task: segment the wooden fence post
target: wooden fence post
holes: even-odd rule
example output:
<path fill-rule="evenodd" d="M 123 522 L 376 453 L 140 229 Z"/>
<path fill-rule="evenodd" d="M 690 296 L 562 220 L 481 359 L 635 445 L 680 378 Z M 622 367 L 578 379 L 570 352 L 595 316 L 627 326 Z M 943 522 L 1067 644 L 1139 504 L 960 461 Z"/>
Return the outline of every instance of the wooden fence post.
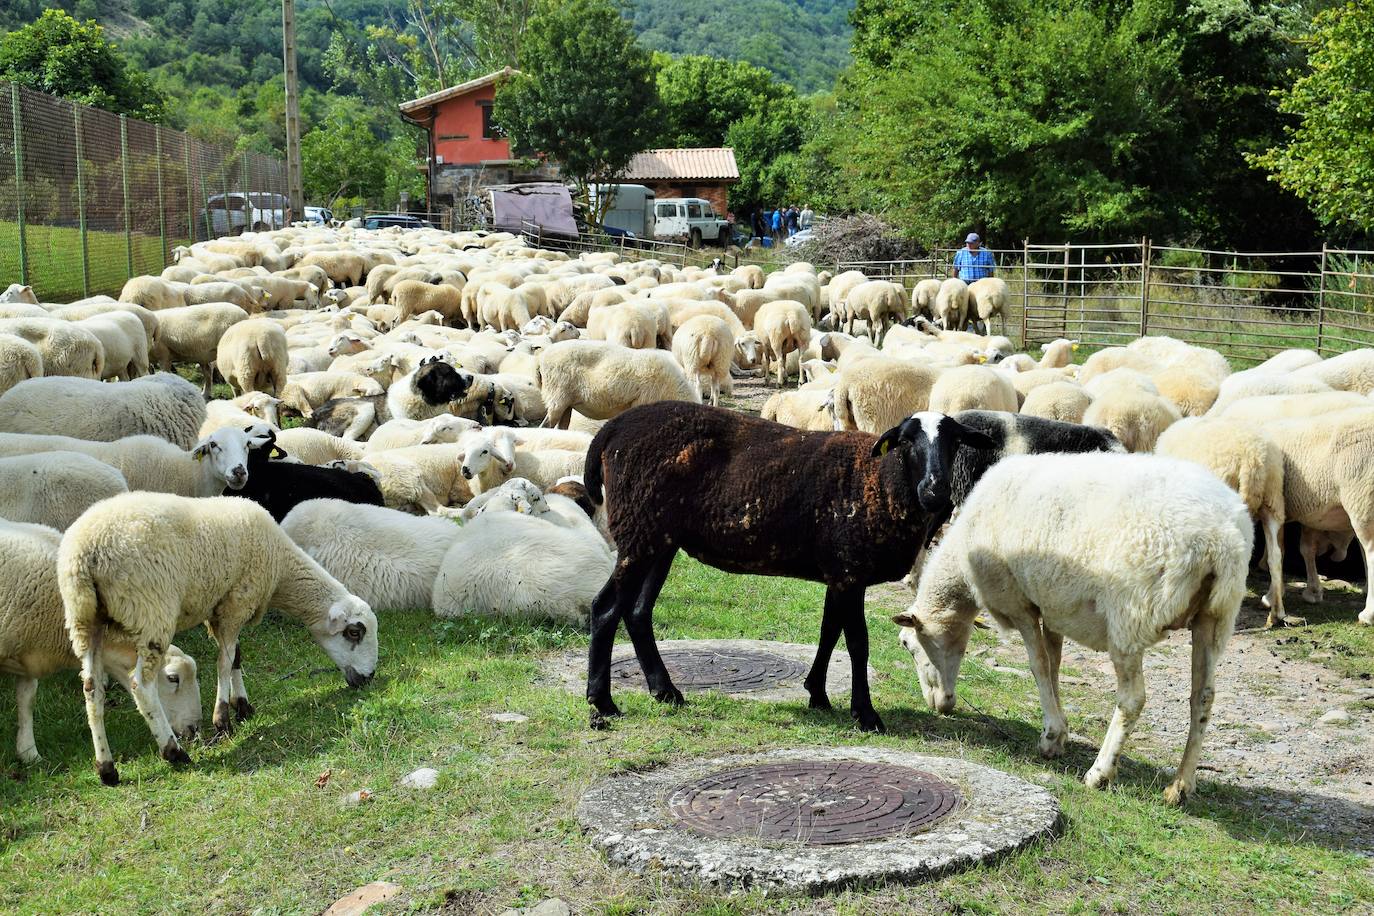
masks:
<path fill-rule="evenodd" d="M 1320 266 L 1317 317 L 1317 351 L 1320 356 L 1324 347 L 1324 311 L 1325 281 L 1327 272 L 1328 256 L 1328 246 L 1324 241 L 1323 245 Z"/>
<path fill-rule="evenodd" d="M 1141 242 L 1142 254 L 1141 283 L 1140 317 L 1139 336 L 1143 337 L 1147 335 L 1150 272 L 1152 242 L 1148 238 L 1143 237 Z"/>
<path fill-rule="evenodd" d="M 20 94 L 18 84 L 11 84 L 12 134 L 16 187 L 16 213 L 20 267 L 20 284 L 30 285 L 26 232 L 25 205 L 25 187 L 23 155 L 23 133 Z"/>
<path fill-rule="evenodd" d="M 84 153 L 81 127 L 80 106 L 72 104 L 73 120 L 76 182 L 81 255 L 83 296 L 90 296 L 89 250 L 86 215 Z"/>

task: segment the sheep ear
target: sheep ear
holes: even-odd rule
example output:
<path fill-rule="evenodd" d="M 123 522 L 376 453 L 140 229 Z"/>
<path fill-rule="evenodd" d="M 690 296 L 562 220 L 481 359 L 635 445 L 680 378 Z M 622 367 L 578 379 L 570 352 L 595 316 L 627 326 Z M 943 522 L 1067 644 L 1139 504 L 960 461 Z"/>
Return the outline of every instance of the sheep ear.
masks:
<path fill-rule="evenodd" d="M 348 624 L 348 614 L 337 604 L 331 606 L 328 612 L 326 621 L 329 635 L 336 635 L 341 632 Z"/>
<path fill-rule="evenodd" d="M 921 627 L 919 619 L 912 613 L 908 610 L 893 616 L 892 621 L 899 626 L 904 627 L 909 627 L 920 631 Z"/>
<path fill-rule="evenodd" d="M 202 461 L 209 452 L 209 441 L 198 444 L 192 452 L 193 459 L 197 461 Z"/>
<path fill-rule="evenodd" d="M 890 429 L 880 436 L 874 446 L 871 453 L 872 457 L 881 457 L 885 455 L 899 442 L 901 431 L 901 425 Z"/>

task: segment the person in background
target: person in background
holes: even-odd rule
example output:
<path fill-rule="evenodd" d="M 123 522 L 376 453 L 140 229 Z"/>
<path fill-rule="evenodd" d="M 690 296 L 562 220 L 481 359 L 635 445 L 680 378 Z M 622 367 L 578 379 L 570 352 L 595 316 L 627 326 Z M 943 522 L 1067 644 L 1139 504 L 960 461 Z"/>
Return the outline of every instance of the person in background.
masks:
<path fill-rule="evenodd" d="M 789 237 L 795 234 L 798 230 L 799 212 L 797 206 L 793 205 L 788 207 L 785 216 L 787 234 Z"/>
<path fill-rule="evenodd" d="M 808 230 L 812 227 L 814 212 L 808 205 L 803 205 L 799 215 L 799 229 L 803 231 Z"/>
<path fill-rule="evenodd" d="M 764 221 L 764 211 L 762 207 L 758 207 L 753 210 L 751 226 L 753 237 L 761 239 L 768 233 Z"/>
<path fill-rule="evenodd" d="M 976 233 L 969 233 L 966 238 L 966 245 L 955 253 L 952 263 L 952 274 L 968 283 L 994 275 L 997 266 L 995 258 L 991 251 L 982 248 L 980 236 Z"/>
<path fill-rule="evenodd" d="M 783 223 L 783 215 L 781 207 L 776 207 L 771 214 L 771 230 L 775 241 L 780 241 L 782 237 Z"/>

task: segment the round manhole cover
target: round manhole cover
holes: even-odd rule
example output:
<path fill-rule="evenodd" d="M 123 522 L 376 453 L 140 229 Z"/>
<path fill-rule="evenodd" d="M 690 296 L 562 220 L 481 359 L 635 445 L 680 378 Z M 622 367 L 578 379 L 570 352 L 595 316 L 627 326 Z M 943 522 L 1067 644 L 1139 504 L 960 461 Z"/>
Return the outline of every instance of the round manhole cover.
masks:
<path fill-rule="evenodd" d="M 661 656 L 675 685 L 683 690 L 694 691 L 715 690 L 728 693 L 745 692 L 770 688 L 785 682 L 797 682 L 805 677 L 809 667 L 804 663 L 765 651 L 735 650 L 682 649 L 662 651 Z M 630 656 L 613 661 L 611 668 L 613 679 L 643 678 L 637 658 Z"/>
<path fill-rule="evenodd" d="M 850 761 L 790 761 L 741 767 L 713 773 L 677 787 L 668 795 L 668 808 L 678 823 L 698 833 L 719 837 L 800 842 L 809 846 L 839 845 L 913 834 L 929 828 L 954 811 L 960 800 L 959 788 L 924 771 L 896 765 Z"/>

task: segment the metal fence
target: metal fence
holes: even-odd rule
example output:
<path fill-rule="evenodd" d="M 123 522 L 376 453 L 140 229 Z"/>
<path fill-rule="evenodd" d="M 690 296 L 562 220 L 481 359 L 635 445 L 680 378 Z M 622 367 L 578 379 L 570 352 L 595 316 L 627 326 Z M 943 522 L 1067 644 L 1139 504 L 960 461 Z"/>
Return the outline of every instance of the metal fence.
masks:
<path fill-rule="evenodd" d="M 267 156 L 215 147 L 177 131 L 78 104 L 7 83 L 0 83 L 0 286 L 16 281 L 31 285 L 43 301 L 66 301 L 99 293 L 116 294 L 130 276 L 162 271 L 173 247 L 245 228 L 246 214 L 227 212 L 222 203 L 232 195 L 285 194 L 285 164 Z M 270 225 L 282 221 L 267 208 L 262 219 Z"/>
<path fill-rule="evenodd" d="M 1314 349 L 1326 355 L 1374 345 L 1374 251 L 1327 248 L 1305 252 L 1237 252 L 1153 245 L 1147 238 L 1133 243 L 1090 245 L 1025 243 L 1020 249 L 997 249 L 998 275 L 1010 286 L 1005 318 L 1006 333 L 1026 349 L 1060 337 L 1079 340 L 1088 349 L 1124 344 L 1144 334 L 1163 334 L 1213 348 L 1242 363 L 1258 362 L 1285 348 Z M 842 263 L 835 270 L 858 269 L 872 277 L 891 279 L 911 289 L 922 279 L 948 277 L 954 249 L 938 249 L 922 260 Z"/>

